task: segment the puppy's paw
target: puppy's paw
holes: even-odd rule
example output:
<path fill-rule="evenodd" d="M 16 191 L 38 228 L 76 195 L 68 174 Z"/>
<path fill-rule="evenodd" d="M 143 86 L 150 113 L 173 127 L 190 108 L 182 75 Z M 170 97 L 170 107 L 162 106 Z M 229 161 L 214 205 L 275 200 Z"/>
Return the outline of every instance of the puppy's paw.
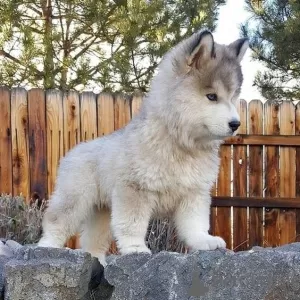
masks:
<path fill-rule="evenodd" d="M 218 248 L 226 248 L 226 244 L 225 242 L 221 237 L 215 236 L 210 235 L 206 233 L 200 233 L 197 239 L 196 240 L 194 245 L 191 245 L 191 247 L 195 250 L 214 250 Z"/>
<path fill-rule="evenodd" d="M 38 242 L 37 247 L 55 248 L 61 248 L 60 245 L 59 245 L 51 240 L 46 239 L 42 239 Z"/>
<path fill-rule="evenodd" d="M 146 253 L 151 254 L 151 250 L 144 245 L 129 245 L 129 246 L 121 248 L 120 253 L 123 255 L 134 253 Z"/>

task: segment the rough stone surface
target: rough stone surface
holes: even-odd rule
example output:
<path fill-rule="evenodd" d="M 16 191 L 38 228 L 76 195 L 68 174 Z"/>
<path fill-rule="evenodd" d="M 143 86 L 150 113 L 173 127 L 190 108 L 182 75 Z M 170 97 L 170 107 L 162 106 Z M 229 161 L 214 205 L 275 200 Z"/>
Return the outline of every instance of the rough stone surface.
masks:
<path fill-rule="evenodd" d="M 0 300 L 4 299 L 4 280 L 5 282 L 4 273 L 4 267 L 7 262 L 14 256 L 14 252 L 13 251 L 9 246 L 4 243 L 6 242 L 5 240 L 1 240 L 0 243 Z"/>
<path fill-rule="evenodd" d="M 0 300 L 4 299 L 3 284 L 5 276 L 5 300 L 57 300 L 155 300 L 286 300 L 300 300 L 300 242 L 276 248 L 267 248 L 255 247 L 249 251 L 235 253 L 229 250 L 201 251 L 185 255 L 171 252 L 161 252 L 155 255 L 143 254 L 134 254 L 123 256 L 111 256 L 107 258 L 108 266 L 104 269 L 97 260 L 88 254 L 78 250 L 56 249 L 49 249 L 30 246 L 23 246 L 7 241 L 0 241 L 0 287 Z"/>
<path fill-rule="evenodd" d="M 236 253 L 222 250 L 210 251 L 201 251 L 187 255 L 172 253 L 162 252 L 152 256 L 148 255 L 129 255 L 121 257 L 109 257 L 109 263 L 105 271 L 105 275 L 109 283 L 115 286 L 115 290 L 111 299 L 118 300 L 139 300 L 143 299 L 154 300 L 217 300 L 262 300 L 293 300 L 300 299 L 300 242 L 273 249 L 264 249 L 256 246 L 253 250 Z"/>
<path fill-rule="evenodd" d="M 225 257 L 233 255 L 231 251 L 219 250 L 208 252 L 197 252 L 187 255 L 168 252 L 163 252 L 153 255 L 146 254 L 119 256 L 110 257 L 105 272 L 105 276 L 109 283 L 113 285 L 115 289 L 111 299 L 116 300 L 122 300 L 126 299 L 131 300 L 145 299 L 150 300 L 164 300 L 168 299 L 173 300 L 177 300 L 190 299 L 191 295 L 192 281 L 200 272 L 207 272 L 215 265 Z M 202 289 L 205 289 L 204 285 L 202 283 Z M 199 280 L 200 289 L 201 291 L 201 285 Z"/>
<path fill-rule="evenodd" d="M 10 260 L 5 266 L 5 300 L 17 300 L 51 299 L 55 300 L 70 299 L 81 300 L 88 291 L 88 285 L 91 277 L 92 265 L 92 258 L 90 254 L 79 251 L 72 251 L 63 249 L 31 248 L 23 247 L 17 251 L 15 258 Z"/>

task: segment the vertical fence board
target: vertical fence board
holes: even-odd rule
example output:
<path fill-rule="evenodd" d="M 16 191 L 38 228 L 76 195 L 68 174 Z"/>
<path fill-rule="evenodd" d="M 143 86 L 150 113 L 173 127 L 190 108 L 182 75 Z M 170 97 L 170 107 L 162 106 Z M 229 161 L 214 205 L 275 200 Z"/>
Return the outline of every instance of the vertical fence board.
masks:
<path fill-rule="evenodd" d="M 0 193 L 6 193 L 8 194 L 12 193 L 12 154 L 11 156 L 12 150 L 11 127 L 11 114 L 10 97 L 10 93 L 9 89 L 0 86 L 0 120 L 1 124 L 0 129 Z"/>
<path fill-rule="evenodd" d="M 66 153 L 70 150 L 76 145 L 80 142 L 80 110 L 79 97 L 78 93 L 74 91 L 71 91 L 63 96 L 63 117 L 64 139 L 64 153 Z"/>
<path fill-rule="evenodd" d="M 28 106 L 29 136 L 30 180 L 30 195 L 33 200 L 40 199 L 38 200 L 46 199 L 47 195 L 47 172 L 46 149 L 46 113 L 45 94 L 44 90 L 40 89 L 31 89 L 28 93 Z"/>
<path fill-rule="evenodd" d="M 74 91 L 70 91 L 63 95 L 63 124 L 64 132 L 63 130 L 64 148 L 64 154 L 65 154 L 80 142 L 80 109 L 79 94 Z M 66 242 L 66 246 L 73 249 L 75 248 L 79 248 L 78 241 L 78 236 L 73 236 Z"/>
<path fill-rule="evenodd" d="M 265 197 L 279 197 L 279 146 L 266 146 L 265 149 Z M 264 246 L 270 247 L 274 247 L 279 245 L 279 209 L 275 208 L 265 208 L 265 225 Z M 264 124 L 265 126 L 264 131 L 266 135 L 280 135 L 279 118 L 279 105 L 271 102 L 265 102 L 265 120 Z"/>
<path fill-rule="evenodd" d="M 100 93 L 97 100 L 98 122 L 98 136 L 101 136 L 109 134 L 113 132 L 114 130 L 114 99 L 111 94 L 104 93 Z"/>
<path fill-rule="evenodd" d="M 249 197 L 263 197 L 263 146 L 249 146 Z M 263 246 L 263 208 L 249 208 L 249 247 L 251 248 L 254 246 Z M 263 106 L 262 102 L 258 100 L 254 100 L 249 103 L 249 134 L 263 134 Z"/>
<path fill-rule="evenodd" d="M 48 181 L 48 194 L 51 195 L 53 191 L 57 174 L 57 170 L 60 158 L 64 155 L 63 134 L 63 115 L 62 94 L 60 91 L 52 90 L 48 90 L 46 93 L 46 112 L 47 134 L 47 159 Z"/>
<path fill-rule="evenodd" d="M 142 104 L 142 99 L 143 101 L 142 95 L 134 95 L 131 103 L 131 114 L 132 118 L 139 112 Z"/>
<path fill-rule="evenodd" d="M 129 122 L 131 118 L 130 113 L 130 99 L 127 97 L 123 95 L 116 95 L 115 104 L 115 111 L 114 115 L 115 121 L 115 130 L 121 129 L 122 128 Z"/>
<path fill-rule="evenodd" d="M 288 147 L 280 146 L 280 197 L 295 197 L 296 191 L 296 156 L 295 147 Z M 279 215 L 280 237 L 280 244 L 286 244 L 291 242 L 295 240 L 296 234 L 296 209 L 281 209 Z M 295 108 L 292 102 L 288 101 L 283 101 L 280 107 L 280 134 L 295 135 Z"/>
<path fill-rule="evenodd" d="M 297 147 L 296 150 L 296 197 L 300 197 L 300 147 Z M 296 107 L 295 127 L 295 134 L 300 136 L 300 103 L 299 101 Z M 300 242 L 300 209 L 296 209 L 296 242 Z"/>
<path fill-rule="evenodd" d="M 19 88 L 14 88 L 11 92 L 11 117 L 12 139 L 12 155 L 13 177 L 13 194 L 15 195 L 22 194 L 29 199 L 30 176 L 29 171 L 29 160 L 28 137 L 28 116 L 27 97 L 27 93 L 25 89 Z"/>
<path fill-rule="evenodd" d="M 247 146 L 233 146 L 233 196 L 247 196 Z M 247 249 L 248 243 L 247 212 L 247 208 L 233 208 L 233 248 L 235 251 L 239 251 Z M 247 103 L 244 99 L 240 101 L 239 112 L 241 124 L 238 132 L 241 134 L 247 134 Z"/>
<path fill-rule="evenodd" d="M 81 99 L 80 97 L 81 105 L 81 110 L 80 108 L 81 116 L 81 139 L 82 141 L 86 141 L 91 140 L 97 137 L 97 106 L 95 94 L 90 92 L 86 92 L 81 94 Z"/>
<path fill-rule="evenodd" d="M 220 151 L 221 162 L 220 167 L 217 183 L 217 190 L 218 196 L 231 196 L 231 145 L 222 145 Z M 215 224 L 216 235 L 221 236 L 225 240 L 227 248 L 232 249 L 231 234 L 231 207 L 217 207 L 216 226 Z"/>

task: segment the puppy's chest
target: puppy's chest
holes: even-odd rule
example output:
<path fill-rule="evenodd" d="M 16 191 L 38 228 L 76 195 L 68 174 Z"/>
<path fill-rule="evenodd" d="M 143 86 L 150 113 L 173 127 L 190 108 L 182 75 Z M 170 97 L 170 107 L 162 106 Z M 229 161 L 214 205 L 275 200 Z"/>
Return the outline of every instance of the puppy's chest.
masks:
<path fill-rule="evenodd" d="M 166 161 L 154 164 L 148 169 L 147 175 L 144 179 L 148 182 L 145 182 L 150 190 L 169 193 L 172 194 L 185 194 L 187 190 L 193 190 L 197 189 L 206 190 L 210 189 L 214 181 L 215 181 L 218 169 L 219 160 L 217 156 L 211 156 L 211 157 L 192 159 L 181 161 Z"/>

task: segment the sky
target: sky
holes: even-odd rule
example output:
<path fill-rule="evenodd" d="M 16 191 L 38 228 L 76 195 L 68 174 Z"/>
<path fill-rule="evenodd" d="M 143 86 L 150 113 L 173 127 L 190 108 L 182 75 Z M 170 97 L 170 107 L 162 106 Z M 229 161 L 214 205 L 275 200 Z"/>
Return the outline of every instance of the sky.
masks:
<path fill-rule="evenodd" d="M 214 38 L 217 43 L 224 44 L 228 44 L 234 41 L 240 37 L 239 32 L 239 25 L 249 18 L 249 13 L 245 9 L 245 0 L 227 0 L 225 5 L 221 6 L 219 13 L 219 17 L 217 29 L 214 33 Z M 258 70 L 263 68 L 261 62 L 253 61 L 251 58 L 251 51 L 252 50 L 248 49 L 242 62 L 242 70 L 244 78 L 241 94 L 240 98 L 249 101 L 253 99 L 263 99 L 259 92 L 256 88 L 252 86 L 255 75 Z"/>

